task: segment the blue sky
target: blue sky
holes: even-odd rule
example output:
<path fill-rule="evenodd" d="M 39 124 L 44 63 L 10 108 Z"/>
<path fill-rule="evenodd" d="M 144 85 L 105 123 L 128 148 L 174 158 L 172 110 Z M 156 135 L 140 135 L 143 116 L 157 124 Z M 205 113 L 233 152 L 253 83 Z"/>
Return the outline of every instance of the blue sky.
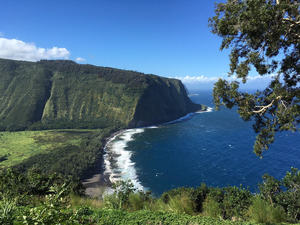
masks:
<path fill-rule="evenodd" d="M 0 52 L 0 57 L 15 58 L 14 51 L 18 51 L 19 56 L 15 59 L 36 60 L 43 58 L 63 58 L 75 60 L 84 63 L 127 69 L 170 77 L 186 78 L 191 77 L 206 78 L 225 77 L 229 69 L 228 51 L 220 52 L 219 47 L 221 43 L 221 39 L 211 33 L 208 24 L 208 18 L 214 15 L 214 1 L 184 0 L 103 0 L 94 1 L 88 0 L 83 1 L 57 0 L 46 1 L 18 0 L 2 1 L 0 11 L 0 33 L 5 49 Z M 190 79 L 191 83 L 197 80 Z M 23 52 L 27 52 L 25 57 Z"/>

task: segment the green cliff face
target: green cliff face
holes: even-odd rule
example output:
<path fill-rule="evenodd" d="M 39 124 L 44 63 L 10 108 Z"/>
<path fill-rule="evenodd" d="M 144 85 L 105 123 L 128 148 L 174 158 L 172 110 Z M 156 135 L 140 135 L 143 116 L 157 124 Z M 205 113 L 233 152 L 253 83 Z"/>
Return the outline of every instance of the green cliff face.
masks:
<path fill-rule="evenodd" d="M 178 80 L 164 78 L 152 75 L 146 75 L 141 73 L 89 65 L 80 65 L 70 61 L 61 60 L 33 62 L 28 62 L 0 59 L 0 130 L 19 130 L 27 128 L 93 128 L 109 126 L 132 127 L 150 125 L 170 121 L 182 116 L 190 112 L 201 109 L 201 106 L 191 102 L 182 83 Z"/>

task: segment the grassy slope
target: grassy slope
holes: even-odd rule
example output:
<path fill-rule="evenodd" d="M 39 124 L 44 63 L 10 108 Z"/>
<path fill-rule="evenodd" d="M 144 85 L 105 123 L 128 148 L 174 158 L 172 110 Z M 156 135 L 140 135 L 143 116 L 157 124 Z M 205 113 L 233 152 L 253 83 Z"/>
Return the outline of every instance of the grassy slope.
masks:
<path fill-rule="evenodd" d="M 103 142 L 104 137 L 105 138 L 112 133 L 112 129 L 97 130 L 81 130 L 77 129 L 69 130 L 30 131 L 12 132 L 0 132 L 0 168 L 12 166 L 25 170 L 34 166 L 45 172 L 59 172 L 68 175 L 76 176 L 81 178 L 88 173 L 88 170 L 93 168 L 98 161 L 101 162 Z"/>
<path fill-rule="evenodd" d="M 0 155 L 7 155 L 7 160 L 0 162 L 0 165 L 5 167 L 8 166 L 14 166 L 27 159 L 34 155 L 49 152 L 55 149 L 63 148 L 63 147 L 72 145 L 73 146 L 80 146 L 80 144 L 84 138 L 84 135 L 80 135 L 77 133 L 71 133 L 67 131 L 63 132 L 64 131 L 23 131 L 19 132 L 0 132 Z M 88 135 L 89 131 L 83 131 Z"/>

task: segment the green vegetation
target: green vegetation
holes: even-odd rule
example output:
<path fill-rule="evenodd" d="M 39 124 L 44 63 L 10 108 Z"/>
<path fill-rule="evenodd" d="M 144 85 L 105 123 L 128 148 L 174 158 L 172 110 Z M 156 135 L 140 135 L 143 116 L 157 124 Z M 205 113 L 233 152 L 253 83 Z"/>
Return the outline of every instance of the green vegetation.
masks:
<path fill-rule="evenodd" d="M 81 134 L 89 134 L 90 132 L 85 130 L 80 133 L 71 132 L 65 131 L 58 131 L 32 131 L 10 132 L 0 132 L 0 154 L 7 159 L 1 162 L 0 165 L 5 167 L 8 166 L 13 166 L 35 155 L 48 152 L 55 151 L 55 149 L 60 149 L 71 145 L 74 149 L 79 146 L 85 137 Z"/>
<path fill-rule="evenodd" d="M 253 204 L 250 206 L 249 211 L 249 215 L 251 219 L 260 223 L 280 223 L 285 221 L 286 219 L 286 214 L 282 207 L 278 206 L 275 207 L 268 203 L 268 202 L 257 196 L 253 199 Z"/>
<path fill-rule="evenodd" d="M 293 222 L 299 222 L 300 213 L 292 214 L 291 208 L 300 209 L 299 203 L 284 205 L 292 199 L 290 194 L 299 195 L 300 171 L 293 169 L 280 181 L 274 179 L 272 185 L 267 181 L 260 185 L 262 189 L 272 190 L 277 187 L 277 182 L 283 189 L 278 193 L 272 193 L 272 197 L 278 201 L 273 202 L 265 198 L 266 191 L 253 195 L 248 190 L 241 187 L 211 188 L 203 184 L 197 188 L 182 188 L 174 189 L 164 193 L 158 198 L 151 197 L 150 193 L 136 192 L 131 183 L 122 181 L 114 185 L 114 194 L 106 195 L 103 201 L 89 198 L 83 196 L 83 189 L 78 180 L 54 173 L 46 174 L 35 168 L 23 173 L 10 169 L 0 169 L 0 224 L 120 224 L 237 224 L 287 224 Z M 292 184 L 297 188 L 292 190 L 288 188 L 288 184 Z M 277 200 L 276 196 L 282 196 Z"/>
<path fill-rule="evenodd" d="M 186 90 L 180 81 L 129 71 L 86 65 L 79 65 L 71 61 L 42 61 L 35 63 L 0 59 L 0 131 L 39 130 L 49 129 L 46 131 L 27 131 L 12 133 L 0 132 L 0 224 L 211 224 L 279 224 L 300 222 L 300 172 L 293 167 L 281 181 L 265 174 L 259 188 L 261 192 L 254 194 L 242 187 L 211 188 L 204 184 L 196 188 L 178 188 L 164 193 L 158 198 L 154 198 L 151 193 L 137 192 L 131 183 L 122 181 L 113 185 L 114 193 L 105 196 L 103 200 L 90 199 L 83 195 L 84 191 L 79 179 L 83 178 L 97 165 L 101 166 L 101 161 L 104 139 L 119 128 L 142 126 L 173 120 L 190 112 L 205 108 L 191 102 L 187 96 Z M 254 129 L 258 134 L 254 147 L 255 153 L 260 156 L 274 140 L 275 132 L 285 130 L 296 130 L 300 120 L 299 91 L 300 29 L 299 2 L 292 0 L 228 0 L 227 3 L 218 4 L 216 8 L 216 16 L 210 20 L 213 33 L 220 35 L 223 39 L 221 49 L 232 48 L 230 59 L 230 75 L 236 74 L 245 83 L 252 66 L 261 75 L 277 73 L 267 88 L 254 94 L 240 92 L 238 81 L 228 82 L 220 79 L 214 86 L 214 99 L 217 107 L 223 104 L 229 108 L 237 106 L 240 114 L 244 120 L 255 120 Z M 71 128 L 100 129 L 96 130 L 48 130 L 51 129 L 73 129 Z"/>
<path fill-rule="evenodd" d="M 203 106 L 192 103 L 188 97 L 185 89 L 180 80 L 164 78 L 153 75 L 147 75 L 136 72 L 89 65 L 80 65 L 71 61 L 57 60 L 51 61 L 43 60 L 37 63 L 0 59 L 0 130 L 12 131 L 28 129 L 33 130 L 50 129 L 93 128 L 122 127 L 131 127 L 151 125 L 176 119 L 190 112 L 203 108 Z"/>
<path fill-rule="evenodd" d="M 204 184 L 196 188 L 177 188 L 164 193 L 158 198 L 152 196 L 150 192 L 137 192 L 130 182 L 121 181 L 113 185 L 114 193 L 105 196 L 103 200 L 93 199 L 84 195 L 84 189 L 80 181 L 97 165 L 101 167 L 104 139 L 117 129 L 107 128 L 106 129 L 90 130 L 72 129 L 38 131 L 0 132 L 1 145 L 0 194 L 0 220 L 2 224 L 120 224 L 256 224 L 260 223 L 267 224 L 279 224 L 300 222 L 300 171 L 293 168 L 281 181 L 265 174 L 263 183 L 259 185 L 260 193 L 254 195 L 248 190 L 242 187 L 234 187 L 216 188 L 208 187 Z"/>
<path fill-rule="evenodd" d="M 14 167 L 24 171 L 34 167 L 38 168 L 41 172 L 57 172 L 66 175 L 70 175 L 74 177 L 82 178 L 93 171 L 93 167 L 98 164 L 99 167 L 101 167 L 104 139 L 108 137 L 115 129 L 110 128 L 99 130 L 60 130 L 38 131 L 5 132 L 0 132 L 0 158 L 2 159 L 0 162 L 0 167 Z"/>
<path fill-rule="evenodd" d="M 252 194 L 249 190 L 242 187 L 232 187 L 216 188 L 208 187 L 204 184 L 196 188 L 177 188 L 164 193 L 158 198 L 153 198 L 150 193 L 136 192 L 131 183 L 122 181 L 118 183 L 114 186 L 115 192 L 109 195 L 104 198 L 104 207 L 117 210 L 125 210 L 131 212 L 139 210 L 149 210 L 153 212 L 165 212 L 183 214 L 194 216 L 204 215 L 211 218 L 222 219 L 228 221 L 253 221 L 258 223 L 277 224 L 284 222 L 299 222 L 300 218 L 300 172 L 293 167 L 281 181 L 265 174 L 263 183 L 259 185 L 260 193 L 256 194 Z"/>
<path fill-rule="evenodd" d="M 217 34 L 223 39 L 221 47 L 221 50 L 231 48 L 230 61 L 230 70 L 229 75 L 235 75 L 245 83 L 251 69 L 255 68 L 258 74 L 262 76 L 273 74 L 270 84 L 262 91 L 258 91 L 253 94 L 239 91 L 239 82 L 236 81 L 230 82 L 221 79 L 215 84 L 214 91 L 214 100 L 217 107 L 222 104 L 229 108 L 237 105 L 239 113 L 244 120 L 255 120 L 253 128 L 258 133 L 254 147 L 254 151 L 258 156 L 262 155 L 263 151 L 268 149 L 270 144 L 273 143 L 275 132 L 287 130 L 296 131 L 300 120 L 300 107 L 299 103 L 300 99 L 299 79 L 300 69 L 300 2 L 295 0 L 229 0 L 225 3 L 217 4 L 215 11 L 216 15 L 210 19 L 210 24 L 213 33 Z"/>

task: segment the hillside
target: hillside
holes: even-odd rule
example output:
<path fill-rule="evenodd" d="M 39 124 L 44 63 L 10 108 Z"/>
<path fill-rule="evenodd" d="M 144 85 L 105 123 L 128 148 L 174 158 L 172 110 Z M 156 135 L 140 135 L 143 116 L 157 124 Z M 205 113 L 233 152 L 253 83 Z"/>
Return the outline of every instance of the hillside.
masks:
<path fill-rule="evenodd" d="M 163 78 L 158 76 L 129 71 L 90 65 L 79 65 L 72 61 L 62 60 L 44 60 L 37 62 L 29 62 L 0 59 L 0 130 L 46 129 L 67 128 L 101 128 L 110 126 L 125 127 L 132 127 L 150 125 L 165 122 L 176 119 L 192 111 L 200 110 L 204 106 L 197 105 L 191 102 L 181 81 L 174 79 Z"/>

